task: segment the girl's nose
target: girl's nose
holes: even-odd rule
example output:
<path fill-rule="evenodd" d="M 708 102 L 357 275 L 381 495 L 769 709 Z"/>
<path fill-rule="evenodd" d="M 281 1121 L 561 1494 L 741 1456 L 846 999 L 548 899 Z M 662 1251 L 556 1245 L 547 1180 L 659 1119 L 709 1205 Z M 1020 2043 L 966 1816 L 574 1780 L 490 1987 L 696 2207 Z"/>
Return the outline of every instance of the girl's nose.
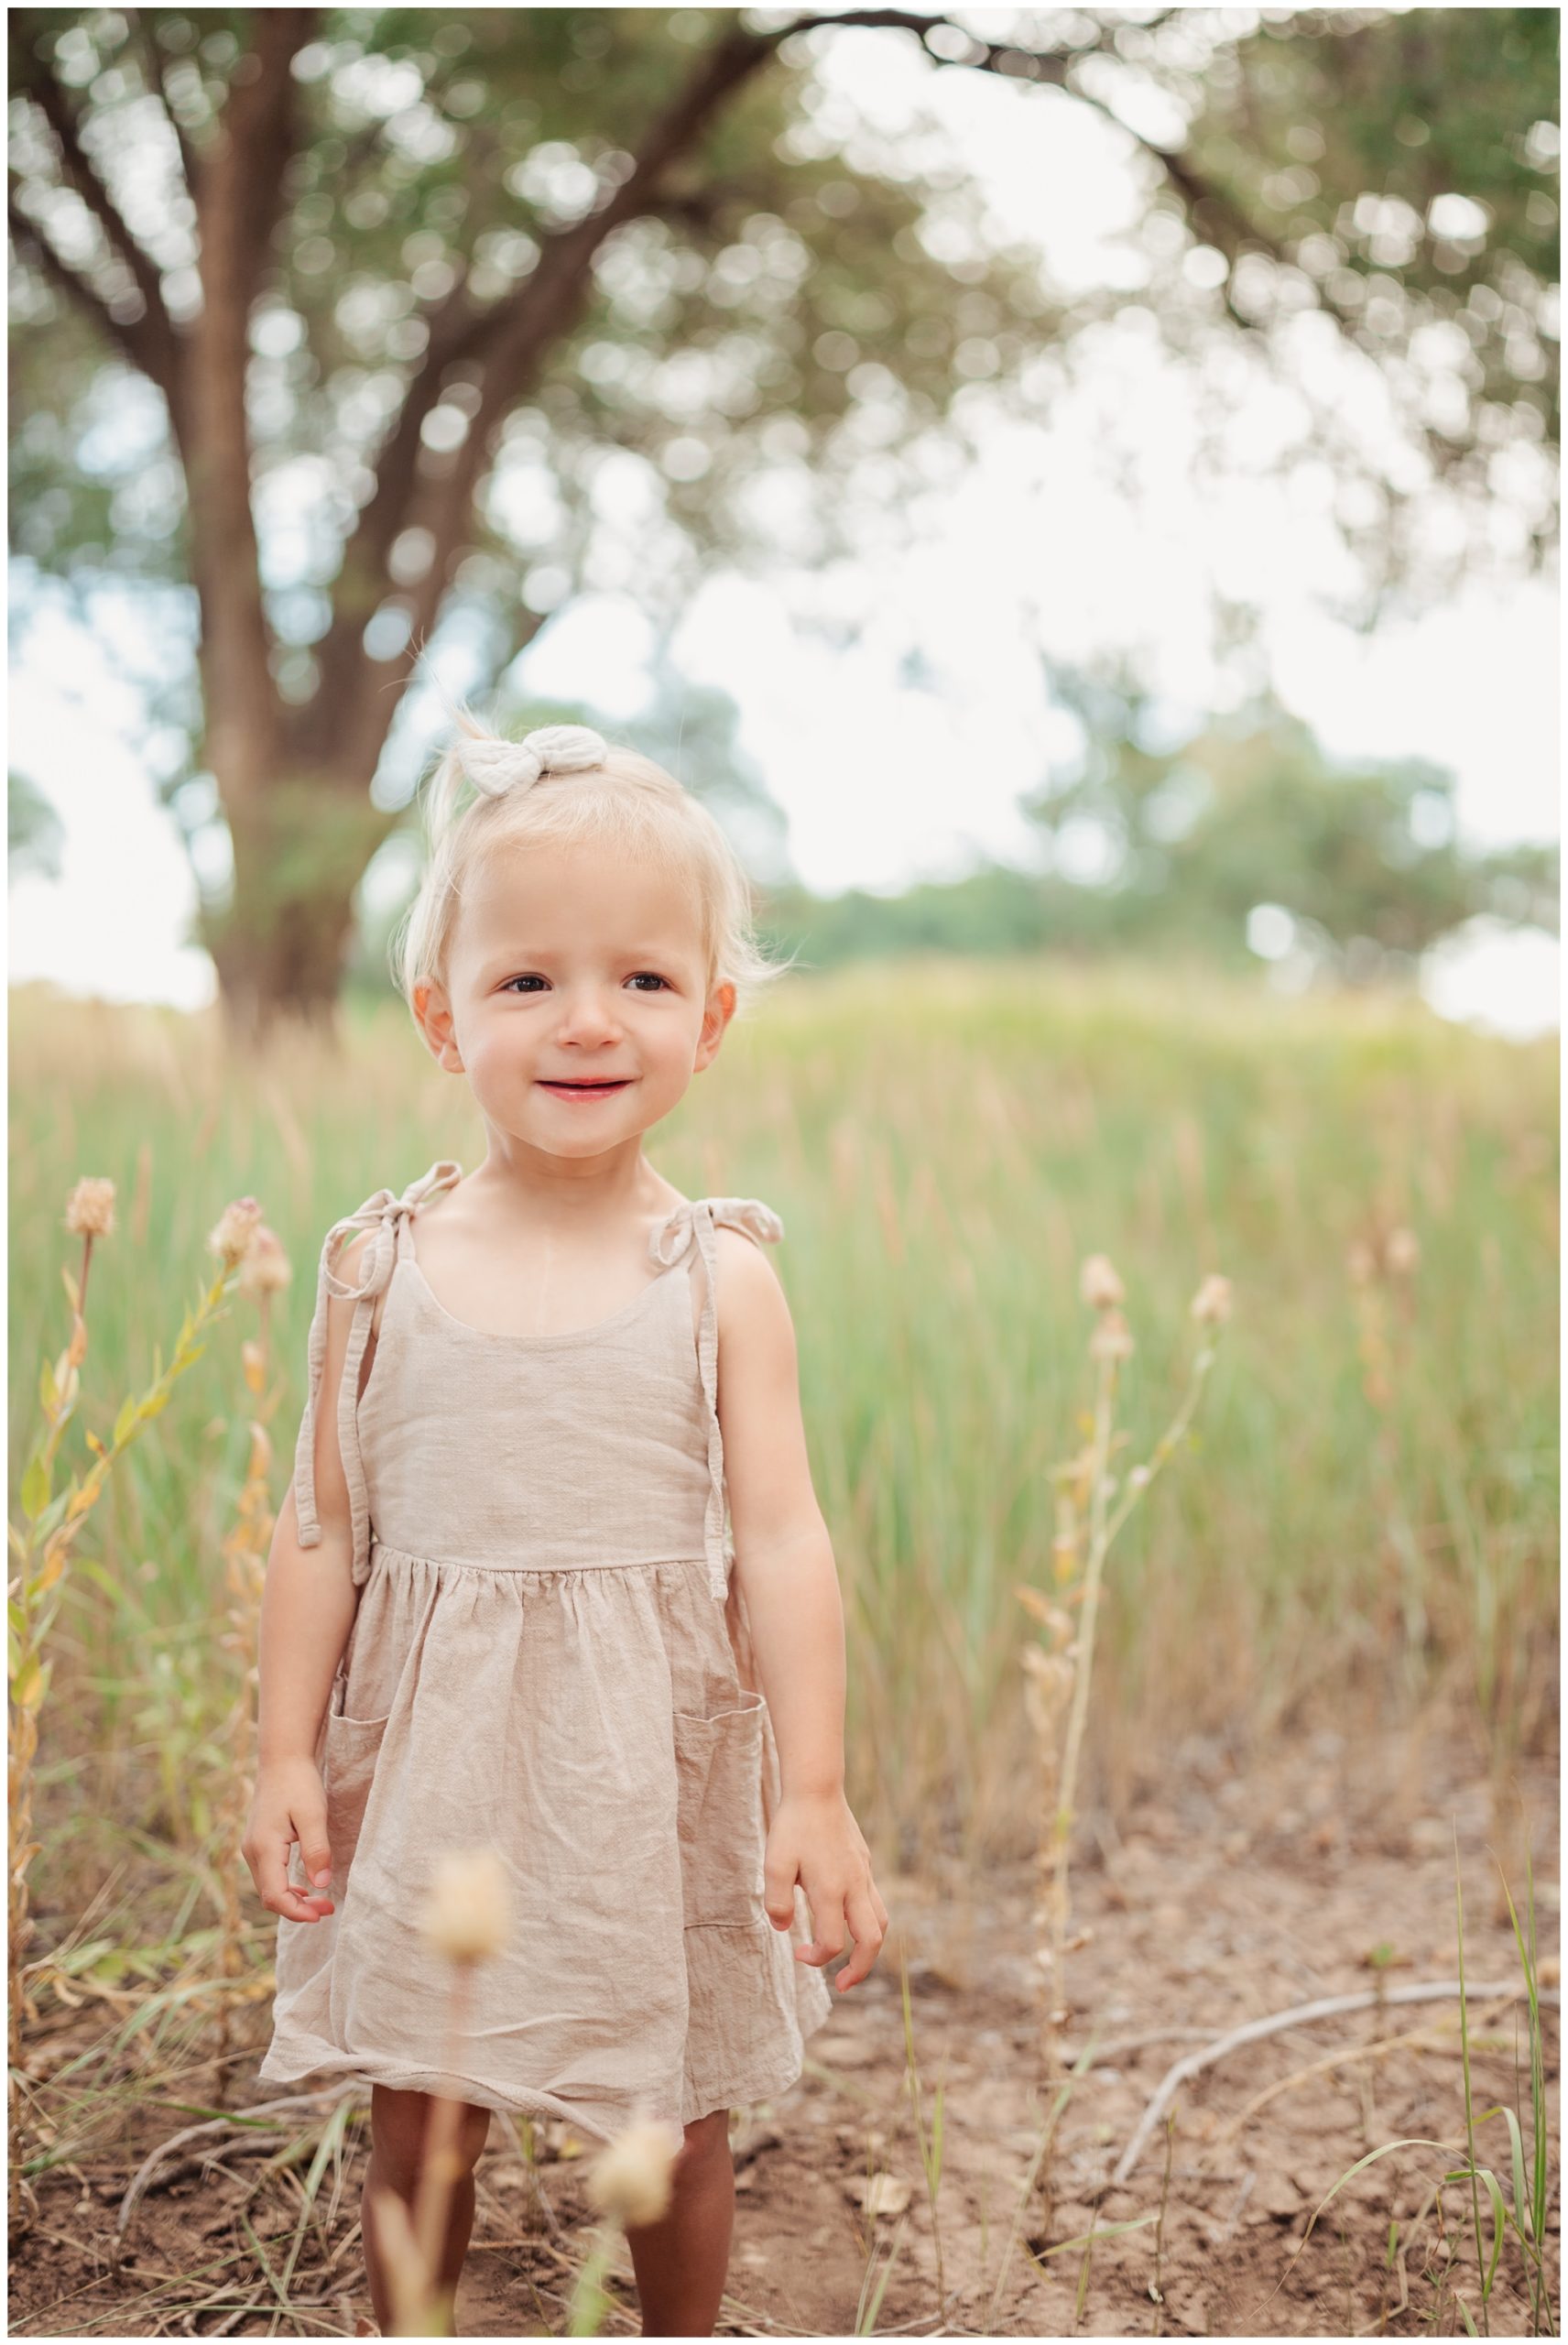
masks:
<path fill-rule="evenodd" d="M 593 1040 L 618 1032 L 618 1013 L 615 1008 L 595 993 L 591 992 L 566 998 L 559 1028 L 561 1038 L 582 1042 Z"/>

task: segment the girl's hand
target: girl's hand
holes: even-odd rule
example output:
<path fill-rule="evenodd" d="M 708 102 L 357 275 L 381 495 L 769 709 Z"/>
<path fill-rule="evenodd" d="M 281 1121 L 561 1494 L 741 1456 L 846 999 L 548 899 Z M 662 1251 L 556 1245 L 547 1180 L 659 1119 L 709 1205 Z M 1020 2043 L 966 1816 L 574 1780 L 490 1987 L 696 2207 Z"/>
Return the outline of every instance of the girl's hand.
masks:
<path fill-rule="evenodd" d="M 325 1794 L 315 1760 L 307 1756 L 273 1762 L 259 1768 L 242 1850 L 263 1903 L 287 1919 L 318 1922 L 335 1910 L 329 1892 L 331 1859 L 327 1838 Z M 287 1879 L 290 1843 L 299 1841 L 307 1876 L 318 1885 L 306 1892 L 295 1889 Z"/>
<path fill-rule="evenodd" d="M 798 1959 L 821 1968 L 844 1950 L 847 1932 L 855 1948 L 835 1981 L 841 1994 L 867 1976 L 882 1947 L 888 1915 L 873 1879 L 868 1848 L 842 1792 L 785 1794 L 777 1809 L 768 1835 L 765 1862 L 765 1907 L 775 1928 L 789 1929 L 794 1916 L 793 1892 L 797 1878 L 806 1892 L 816 1936 L 810 1945 L 794 1948 Z"/>

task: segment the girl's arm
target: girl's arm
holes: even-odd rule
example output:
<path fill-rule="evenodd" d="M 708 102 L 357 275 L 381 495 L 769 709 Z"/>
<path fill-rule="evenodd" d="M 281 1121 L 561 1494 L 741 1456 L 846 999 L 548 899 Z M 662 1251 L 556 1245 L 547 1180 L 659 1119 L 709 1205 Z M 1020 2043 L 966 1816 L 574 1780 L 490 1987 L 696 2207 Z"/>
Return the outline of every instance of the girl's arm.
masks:
<path fill-rule="evenodd" d="M 856 1947 L 836 1981 L 842 1992 L 868 1972 L 880 1948 L 888 1915 L 871 1875 L 869 1852 L 844 1797 L 844 1722 L 846 1672 L 844 1614 L 831 1539 L 814 1493 L 800 1404 L 796 1338 L 787 1300 L 771 1264 L 751 1239 L 720 1231 L 718 1402 L 735 1552 L 735 1572 L 742 1589 L 779 1757 L 781 1803 L 768 1838 L 766 1903 L 774 1925 L 787 1928 L 793 1914 L 793 1882 L 800 1878 L 811 1903 L 817 1937 L 802 1958 L 821 1965 L 843 1950 L 846 1927 Z"/>
<path fill-rule="evenodd" d="M 329 1293 L 324 1359 L 312 1454 L 322 1541 L 309 1550 L 300 1547 L 292 1483 L 277 1518 L 262 1596 L 259 1633 L 258 1767 L 245 1852 L 263 1903 L 289 1919 L 315 1921 L 332 1909 L 330 1895 L 300 1893 L 286 1879 L 289 1847 L 297 1838 L 310 1880 L 331 1867 L 325 1827 L 325 1798 L 314 1755 L 332 1686 L 359 1603 L 352 1576 L 353 1539 L 349 1496 L 337 1439 L 336 1411 L 354 1304 Z M 345 1282 L 353 1282 L 367 1231 L 344 1249 L 340 1261 Z"/>

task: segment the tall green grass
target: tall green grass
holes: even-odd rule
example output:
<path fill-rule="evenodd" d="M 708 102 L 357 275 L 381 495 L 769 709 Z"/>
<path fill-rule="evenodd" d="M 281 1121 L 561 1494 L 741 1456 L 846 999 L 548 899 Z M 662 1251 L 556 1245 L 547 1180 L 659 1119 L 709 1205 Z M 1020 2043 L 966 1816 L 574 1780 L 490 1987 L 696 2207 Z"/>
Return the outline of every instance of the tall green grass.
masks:
<path fill-rule="evenodd" d="M 1049 1573 L 1051 1463 L 1069 1453 L 1090 1388 L 1078 1264 L 1104 1250 L 1122 1272 L 1138 1349 L 1120 1380 L 1133 1459 L 1160 1428 L 1191 1344 L 1185 1309 L 1205 1271 L 1231 1276 L 1236 1307 L 1197 1434 L 1118 1543 L 1102 1617 L 1090 1758 L 1118 1794 L 1192 1728 L 1262 1736 L 1297 1713 L 1463 1695 L 1499 1763 L 1548 1729 L 1555 1698 L 1556 1048 L 1486 1041 L 1388 996 L 1292 1001 L 1185 974 L 928 960 L 784 980 L 647 1144 L 657 1167 L 686 1192 L 760 1195 L 787 1225 L 775 1261 L 795 1313 L 810 1455 L 839 1564 L 848 1621 L 851 1794 L 866 1829 L 911 1863 L 933 1838 L 978 1856 L 1028 1853 L 1039 1829 L 1019 1689 L 1018 1582 Z M 82 1172 L 117 1182 L 120 1227 L 95 1262 L 84 1423 L 103 1431 L 201 1277 L 204 1235 L 231 1196 L 254 1193 L 295 1261 L 279 1333 L 277 1499 L 286 1487 L 321 1241 L 329 1224 L 382 1184 L 398 1190 L 442 1154 L 476 1165 L 483 1137 L 465 1086 L 435 1069 L 398 1007 L 353 1012 L 343 1059 L 297 1040 L 249 1072 L 228 1058 L 217 1017 L 56 1002 L 27 991 L 12 1003 L 12 1457 L 19 1456 L 41 1350 L 60 1339 L 61 1203 Z M 238 1311 L 100 1508 L 62 1619 L 45 1759 L 82 1797 L 83 1831 L 134 1797 L 140 1825 L 178 1846 L 197 1844 L 223 1690 L 213 1683 L 221 1542 L 246 1462 Z M 1380 1249 L 1396 1228 L 1416 1238 L 1415 1267 L 1393 1275 Z"/>

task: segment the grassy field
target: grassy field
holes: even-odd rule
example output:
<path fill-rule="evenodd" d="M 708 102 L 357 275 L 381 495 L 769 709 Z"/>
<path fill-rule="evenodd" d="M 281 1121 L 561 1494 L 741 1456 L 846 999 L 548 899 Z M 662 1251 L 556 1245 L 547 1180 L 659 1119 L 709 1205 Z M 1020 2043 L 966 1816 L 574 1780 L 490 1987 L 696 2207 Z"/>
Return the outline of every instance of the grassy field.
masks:
<path fill-rule="evenodd" d="M 899 1927 L 883 1968 L 809 2051 L 783 2153 L 749 2199 L 750 2270 L 793 2274 L 807 2220 L 822 2299 L 795 2307 L 800 2334 L 871 2300 L 878 2230 L 846 2231 L 836 2158 L 918 2166 L 897 2008 L 903 1965 L 924 1996 L 911 2059 L 950 2076 L 954 2266 L 914 2233 L 882 2317 L 909 2328 L 961 2292 L 987 2333 L 1062 2333 L 1076 2268 L 1017 2254 L 1005 2304 L 988 2211 L 998 2186 L 1021 2192 L 1007 2241 L 1074 2235 L 1094 2220 L 1077 2183 L 1133 2122 L 1133 2083 L 1113 2064 L 1081 2083 L 1058 2145 L 1038 2071 L 1040 1921 L 1030 1868 L 1049 1808 L 1019 1663 L 1038 1633 L 1016 1589 L 1060 1597 L 1061 1465 L 1083 1451 L 1097 1390 L 1083 1263 L 1110 1258 L 1135 1343 L 1116 1385 L 1117 1477 L 1149 1458 L 1181 1402 L 1200 1342 L 1215 1348 L 1192 1426 L 1109 1550 L 1075 1811 L 1086 1864 L 1073 1909 L 1094 1947 L 1067 1968 L 1076 2020 L 1174 2034 L 1364 1979 L 1369 1957 L 1444 1975 L 1455 1816 L 1473 1881 L 1522 1880 L 1517 1830 L 1548 1831 L 1556 1718 L 1556 1047 L 1488 1042 L 1388 998 L 1289 1003 L 1199 976 L 926 961 L 787 981 L 726 1045 L 648 1152 L 685 1193 L 757 1194 L 781 1213 L 811 1455 L 843 1582 L 849 1637 L 848 1789 Z M 330 1222 L 448 1154 L 474 1167 L 481 1136 L 464 1088 L 434 1071 L 399 1009 L 354 1013 L 342 1059 L 302 1041 L 246 1073 L 227 1059 L 217 1018 L 60 1002 L 29 989 L 12 995 L 11 1504 L 38 1423 L 39 1367 L 67 1342 L 65 1198 L 83 1173 L 115 1182 L 118 1226 L 93 1248 L 80 1400 L 54 1477 L 82 1472 L 217 1271 L 206 1238 L 232 1198 L 253 1194 L 294 1263 L 271 1328 L 236 1294 L 197 1363 L 115 1467 L 60 1582 L 33 1789 L 32 1953 L 57 1957 L 23 2049 L 26 2168 L 44 2196 L 29 2238 L 20 2333 L 168 2333 L 167 2319 L 263 2318 L 282 2288 L 293 2333 L 352 2333 L 346 2148 L 363 2115 L 295 2101 L 227 2127 L 228 2165 L 165 2164 L 136 2234 L 153 2247 L 126 2297 L 107 2228 L 143 2155 L 255 2094 L 274 1931 L 236 1863 L 229 1563 L 258 1419 L 273 1445 L 264 1501 L 280 1504 L 292 1456 L 320 1243 Z M 1465 2110 L 1406 2052 L 1398 2102 L 1305 2110 L 1294 2091 L 1247 2146 L 1268 2185 L 1217 2264 L 1199 2168 L 1181 2165 L 1163 2280 L 1184 2274 L 1199 2333 L 1297 2333 L 1303 2304 L 1280 2296 L 1271 2227 L 1304 2171 L 1319 2191 L 1390 2134 L 1461 2136 Z M 587 2235 L 568 2129 L 520 2126 L 492 2145 L 489 2255 L 467 2283 L 481 2334 L 557 2333 Z M 1391 2209 L 1424 2239 L 1417 2181 L 1314 2250 L 1379 2301 Z M 1127 2273 L 1096 2280 L 1096 2325 L 1147 2329 L 1148 2184 L 1127 2199 Z M 508 2197 L 519 2144 L 528 2188 L 542 2176 L 569 2224 L 523 2248 Z M 1454 2228 L 1446 2218 L 1413 2298 L 1445 2334 Z M 1233 1283 L 1229 1323 L 1200 1328 L 1189 1305 L 1213 1272 Z M 1493 1910 L 1474 1960 L 1506 1978 L 1511 1932 Z M 256 2226 L 290 2270 L 309 2230 L 311 2279 L 269 2276 Z M 1528 2254 L 1497 2316 L 1522 2334 Z M 948 1927 L 983 1934 L 985 1959 L 942 1952 Z M 1491 2095 L 1507 2097 L 1508 2035 L 1494 2035 Z M 735 2139 L 778 2142 L 757 2111 Z"/>
<path fill-rule="evenodd" d="M 862 1822 L 908 1864 L 932 1836 L 975 1858 L 1026 1850 L 1035 1831 L 1019 1697 L 1020 1581 L 1050 1584 L 1054 1467 L 1078 1445 L 1092 1389 L 1080 1263 L 1105 1252 L 1123 1277 L 1136 1349 L 1121 1374 L 1122 1468 L 1145 1456 L 1173 1411 L 1196 1340 L 1187 1305 L 1205 1272 L 1227 1273 L 1235 1298 L 1193 1434 L 1127 1523 L 1109 1559 L 1090 1740 L 1091 1781 L 1116 1804 L 1157 1769 L 1172 1732 L 1224 1729 L 1247 1746 L 1307 1711 L 1463 1691 L 1499 1761 L 1540 1734 L 1555 1704 L 1556 1048 L 1490 1042 L 1384 997 L 1292 1003 L 1192 976 L 924 961 L 785 981 L 648 1143 L 659 1169 L 688 1192 L 759 1194 L 786 1222 L 776 1260 L 795 1313 L 810 1450 L 844 1585 L 850 1649 L 849 1772 Z M 271 1347 L 276 1505 L 287 1485 L 320 1242 L 328 1224 L 383 1183 L 398 1189 L 441 1154 L 476 1164 L 481 1135 L 464 1087 L 433 1069 L 399 1009 L 356 1017 L 343 1063 L 299 1044 L 248 1076 L 227 1062 L 216 1020 L 17 996 L 12 1001 L 12 1475 L 26 1453 L 40 1360 L 68 1332 L 59 1267 L 78 1258 L 59 1215 L 81 1172 L 115 1180 L 120 1227 L 95 1249 L 79 1424 L 104 1434 L 212 1269 L 204 1237 L 232 1196 L 253 1193 L 294 1261 Z M 182 1841 L 202 1837 L 204 1738 L 227 1693 L 212 1649 L 223 1582 L 216 1560 L 247 1455 L 239 1353 L 256 1310 L 238 1302 L 162 1418 L 122 1464 L 84 1541 L 60 1624 L 43 1770 L 89 1759 L 83 1805 L 100 1817 L 140 1778 L 141 1824 Z"/>

